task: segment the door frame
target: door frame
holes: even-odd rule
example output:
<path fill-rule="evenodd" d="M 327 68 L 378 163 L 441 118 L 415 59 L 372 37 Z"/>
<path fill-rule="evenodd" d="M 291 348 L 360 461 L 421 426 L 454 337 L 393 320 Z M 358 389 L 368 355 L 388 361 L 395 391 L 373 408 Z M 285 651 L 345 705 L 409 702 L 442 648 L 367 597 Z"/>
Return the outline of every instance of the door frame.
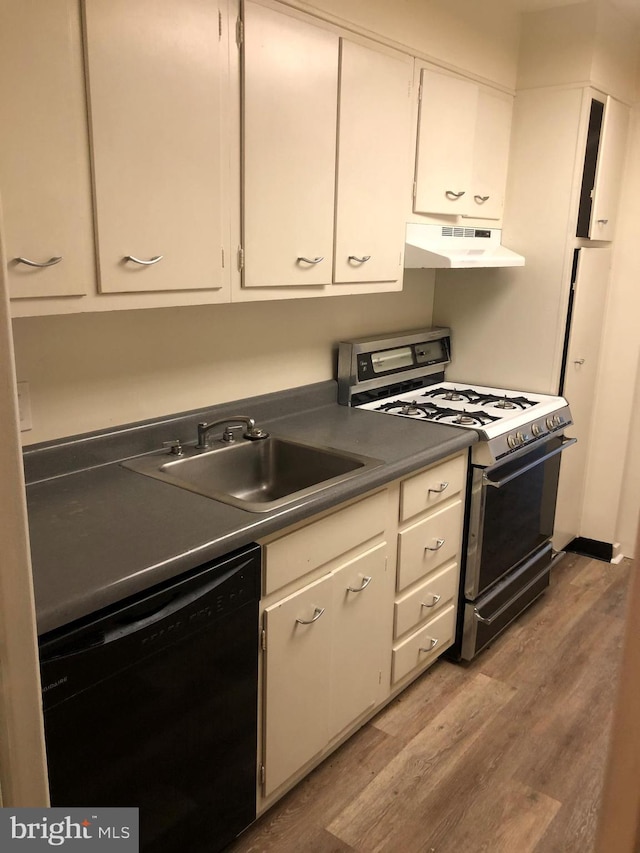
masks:
<path fill-rule="evenodd" d="M 43 727 L 35 613 L 23 468 L 17 408 L 17 396 L 12 331 L 10 318 L 6 258 L 3 241 L 2 211 L 0 202 L 0 437 L 0 516 L 2 549 L 0 556 L 0 802 L 4 807 L 47 806 L 49 802 Z"/>

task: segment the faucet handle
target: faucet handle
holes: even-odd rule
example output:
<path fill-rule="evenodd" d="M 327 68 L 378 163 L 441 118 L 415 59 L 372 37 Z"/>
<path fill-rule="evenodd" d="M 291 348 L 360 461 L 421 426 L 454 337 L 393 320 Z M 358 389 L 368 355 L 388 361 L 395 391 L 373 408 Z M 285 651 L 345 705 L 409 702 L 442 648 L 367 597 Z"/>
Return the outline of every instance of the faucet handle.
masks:
<path fill-rule="evenodd" d="M 226 426 L 222 435 L 222 441 L 226 443 L 231 443 L 235 441 L 236 437 L 234 434 L 234 430 L 242 430 L 245 428 L 241 423 L 236 425 L 228 425 Z"/>
<path fill-rule="evenodd" d="M 174 439 L 176 440 L 162 441 L 163 447 L 169 448 L 169 454 L 176 456 L 182 456 L 184 452 L 180 439 Z"/>
<path fill-rule="evenodd" d="M 248 426 L 246 431 L 244 432 L 243 437 L 250 440 L 254 440 L 265 439 L 269 437 L 269 433 L 254 424 L 253 426 Z"/>

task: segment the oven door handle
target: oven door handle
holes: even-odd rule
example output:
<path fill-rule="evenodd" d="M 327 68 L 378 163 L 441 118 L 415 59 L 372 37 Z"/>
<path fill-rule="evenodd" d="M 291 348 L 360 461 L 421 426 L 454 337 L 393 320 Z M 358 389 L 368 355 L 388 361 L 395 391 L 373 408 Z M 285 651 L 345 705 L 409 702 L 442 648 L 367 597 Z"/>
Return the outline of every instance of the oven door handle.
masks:
<path fill-rule="evenodd" d="M 530 470 L 565 450 L 569 446 L 577 442 L 577 438 L 567 438 L 563 437 L 561 446 L 551 451 L 547 454 L 524 466 L 513 473 L 499 480 L 493 480 L 488 476 L 486 472 L 483 472 L 482 479 L 483 484 L 491 487 L 500 488 Z"/>

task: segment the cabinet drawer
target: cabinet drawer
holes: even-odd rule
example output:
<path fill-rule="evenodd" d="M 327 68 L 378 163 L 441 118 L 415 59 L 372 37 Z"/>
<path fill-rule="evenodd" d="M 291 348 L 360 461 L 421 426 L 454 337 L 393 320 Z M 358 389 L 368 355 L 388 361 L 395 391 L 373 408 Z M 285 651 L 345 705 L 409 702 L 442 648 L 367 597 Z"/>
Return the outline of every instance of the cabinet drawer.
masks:
<path fill-rule="evenodd" d="M 299 578 L 380 534 L 385 530 L 388 513 L 388 493 L 383 491 L 296 530 L 266 545 L 264 549 L 264 571 L 265 585 L 264 594 L 266 595 Z"/>
<path fill-rule="evenodd" d="M 405 640 L 394 647 L 393 652 L 392 677 L 392 683 L 395 683 L 415 669 L 435 660 L 453 641 L 455 630 L 455 623 L 456 607 L 452 603 L 441 613 Z"/>
<path fill-rule="evenodd" d="M 419 513 L 430 509 L 443 501 L 448 499 L 463 489 L 466 464 L 464 456 L 458 456 L 406 480 L 402 484 L 400 517 L 401 521 L 405 521 Z"/>
<path fill-rule="evenodd" d="M 446 561 L 457 557 L 461 542 L 462 520 L 462 501 L 460 497 L 453 502 L 448 504 L 426 518 L 399 533 L 399 553 L 397 583 L 397 589 L 401 590 L 428 574 Z"/>
<path fill-rule="evenodd" d="M 415 589 L 402 597 L 395 604 L 394 635 L 396 639 L 411 630 L 430 619 L 454 599 L 458 587 L 459 569 L 459 564 L 455 562 L 446 566 L 432 575 Z"/>

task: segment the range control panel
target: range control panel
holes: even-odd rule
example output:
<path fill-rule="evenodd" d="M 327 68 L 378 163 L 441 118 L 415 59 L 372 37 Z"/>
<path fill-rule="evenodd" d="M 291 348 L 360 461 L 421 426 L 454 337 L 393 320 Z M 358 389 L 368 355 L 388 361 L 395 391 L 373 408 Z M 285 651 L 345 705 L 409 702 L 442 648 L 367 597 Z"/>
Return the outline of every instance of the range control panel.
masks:
<path fill-rule="evenodd" d="M 382 376 L 387 376 L 420 367 L 449 363 L 449 338 L 442 338 L 437 340 L 433 340 L 370 352 L 359 353 L 357 357 L 357 377 L 360 382 Z"/>

